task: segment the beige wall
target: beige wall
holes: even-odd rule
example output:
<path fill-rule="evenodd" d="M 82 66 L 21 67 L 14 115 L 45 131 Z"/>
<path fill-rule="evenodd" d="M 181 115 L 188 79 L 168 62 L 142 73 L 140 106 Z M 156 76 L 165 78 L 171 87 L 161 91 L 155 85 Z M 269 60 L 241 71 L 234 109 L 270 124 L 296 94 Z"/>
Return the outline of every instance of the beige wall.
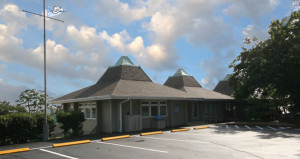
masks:
<path fill-rule="evenodd" d="M 186 114 L 187 109 L 186 108 L 188 107 L 186 107 L 187 102 L 185 101 L 173 101 L 173 126 L 183 125 L 187 123 L 187 118 Z"/>
<path fill-rule="evenodd" d="M 85 135 L 91 134 L 94 129 L 95 127 L 96 129 L 97 123 L 96 119 L 86 119 L 83 123 L 83 128 L 82 128 L 84 136 Z"/>
<path fill-rule="evenodd" d="M 111 108 L 110 101 L 108 100 L 104 100 L 106 101 L 102 101 L 102 115 L 101 113 L 102 119 L 102 132 L 107 133 L 112 133 L 111 117 Z"/>

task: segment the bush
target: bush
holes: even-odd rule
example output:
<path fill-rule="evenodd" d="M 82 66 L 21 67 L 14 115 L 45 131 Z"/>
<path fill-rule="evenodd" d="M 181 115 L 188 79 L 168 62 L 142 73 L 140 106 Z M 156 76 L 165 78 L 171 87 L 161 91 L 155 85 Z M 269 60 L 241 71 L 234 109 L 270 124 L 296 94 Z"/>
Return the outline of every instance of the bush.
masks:
<path fill-rule="evenodd" d="M 27 142 L 31 140 L 41 139 L 42 138 L 43 130 L 43 114 L 39 113 L 32 114 L 26 113 L 19 113 L 15 114 L 11 114 L 0 116 L 0 144 L 20 143 Z M 49 127 L 49 131 L 50 135 L 51 133 L 54 129 L 55 125 L 53 119 L 48 118 Z"/>
<path fill-rule="evenodd" d="M 57 116 L 57 122 L 63 124 L 61 125 L 63 126 L 59 127 L 65 131 L 63 132 L 65 136 L 76 136 L 81 135 L 83 134 L 82 127 L 82 122 L 84 122 L 85 121 L 83 113 L 78 111 L 71 111 L 67 112 L 61 111 L 59 113 L 58 111 L 56 118 Z"/>

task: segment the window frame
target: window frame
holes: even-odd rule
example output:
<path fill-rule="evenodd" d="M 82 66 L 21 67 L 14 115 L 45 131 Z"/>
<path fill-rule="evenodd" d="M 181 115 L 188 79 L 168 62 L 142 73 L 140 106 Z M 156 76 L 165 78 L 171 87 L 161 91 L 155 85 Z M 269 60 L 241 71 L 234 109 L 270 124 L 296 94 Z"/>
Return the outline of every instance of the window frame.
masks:
<path fill-rule="evenodd" d="M 141 104 L 141 110 L 142 118 L 153 118 L 159 115 L 163 117 L 167 117 L 168 115 L 168 110 L 167 101 L 148 100 L 146 101 L 142 101 Z M 152 108 L 151 110 L 152 107 L 157 107 L 158 115 L 156 115 L 152 116 L 152 111 L 151 113 Z M 147 116 L 143 116 L 143 107 L 147 107 L 148 109 L 148 114 Z M 161 107 L 166 107 L 166 113 L 165 115 L 161 115 Z"/>
<path fill-rule="evenodd" d="M 97 118 L 97 109 L 96 102 L 86 102 L 82 103 L 79 103 L 78 106 L 78 111 L 80 111 L 84 113 L 84 118 L 90 120 L 96 120 Z M 89 111 L 89 118 L 86 117 L 86 109 L 90 110 Z M 95 108 L 95 117 L 93 117 L 93 108 Z"/>

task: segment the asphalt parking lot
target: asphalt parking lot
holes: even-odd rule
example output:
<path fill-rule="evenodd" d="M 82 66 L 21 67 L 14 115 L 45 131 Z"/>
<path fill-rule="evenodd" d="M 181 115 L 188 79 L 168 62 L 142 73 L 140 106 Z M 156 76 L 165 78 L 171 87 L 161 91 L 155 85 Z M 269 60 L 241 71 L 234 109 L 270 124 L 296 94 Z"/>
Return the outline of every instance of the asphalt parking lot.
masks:
<path fill-rule="evenodd" d="M 32 144 L 24 144 L 14 146 L 16 147 L 30 147 L 30 151 L 15 153 L 4 155 L 0 155 L 0 158 L 7 159 L 18 159 L 16 158 L 31 159 L 66 158 L 73 159 L 112 158 L 133 159 L 141 158 L 145 159 L 162 158 L 236 158 L 300 158 L 300 129 L 287 127 L 261 126 L 235 125 L 218 124 L 206 129 L 194 130 L 191 127 L 190 131 L 172 132 L 166 131 L 162 134 L 151 135 L 147 136 L 132 135 L 128 138 L 106 141 L 96 140 L 92 140 L 91 143 L 62 147 L 52 148 L 52 143 Z M 0 151 L 9 149 L 13 146 L 0 147 Z"/>

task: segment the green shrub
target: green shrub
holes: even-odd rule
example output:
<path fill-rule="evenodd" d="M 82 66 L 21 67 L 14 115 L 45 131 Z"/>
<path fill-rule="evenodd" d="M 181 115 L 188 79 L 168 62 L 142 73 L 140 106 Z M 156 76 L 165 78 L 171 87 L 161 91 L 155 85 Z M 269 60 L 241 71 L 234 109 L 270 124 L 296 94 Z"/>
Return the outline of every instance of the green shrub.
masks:
<path fill-rule="evenodd" d="M 42 138 L 43 130 L 43 114 L 39 113 L 29 114 L 31 113 L 18 113 L 14 114 L 9 114 L 1 116 L 0 117 L 0 144 L 19 143 L 27 142 L 31 140 L 35 140 L 40 139 Z M 55 124 L 54 125 L 54 120 L 48 117 L 49 131 L 50 135 L 53 130 L 54 130 Z"/>
<path fill-rule="evenodd" d="M 83 134 L 82 127 L 82 122 L 84 122 L 85 121 L 83 113 L 78 111 L 71 111 L 67 112 L 62 111 L 58 112 L 56 118 L 57 116 L 57 122 L 62 124 L 63 125 L 59 128 L 63 129 L 63 132 L 65 136 L 76 136 L 81 135 Z"/>

